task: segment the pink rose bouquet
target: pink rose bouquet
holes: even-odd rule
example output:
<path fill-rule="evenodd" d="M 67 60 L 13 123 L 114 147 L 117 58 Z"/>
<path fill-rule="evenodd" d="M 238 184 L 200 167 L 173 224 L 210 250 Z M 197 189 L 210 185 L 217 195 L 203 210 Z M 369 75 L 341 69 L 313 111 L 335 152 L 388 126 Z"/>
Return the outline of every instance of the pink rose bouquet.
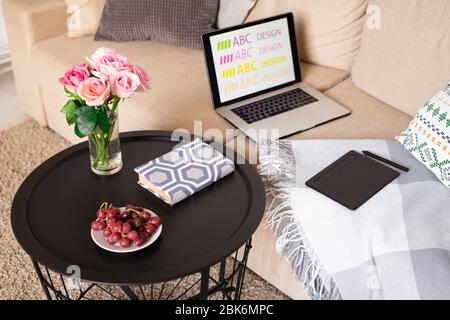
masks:
<path fill-rule="evenodd" d="M 97 167 L 99 163 L 108 166 L 109 155 L 108 148 L 117 118 L 117 106 L 121 100 L 133 96 L 136 91 L 144 91 L 150 89 L 150 79 L 146 71 L 135 64 L 131 64 L 125 56 L 119 54 L 113 49 L 101 47 L 97 49 L 94 54 L 86 58 L 87 62 L 72 67 L 58 80 L 70 98 L 61 111 L 65 114 L 68 125 L 74 124 L 74 131 L 77 136 L 82 137 L 89 136 L 91 142 L 96 143 L 96 156 L 93 160 L 93 166 Z"/>

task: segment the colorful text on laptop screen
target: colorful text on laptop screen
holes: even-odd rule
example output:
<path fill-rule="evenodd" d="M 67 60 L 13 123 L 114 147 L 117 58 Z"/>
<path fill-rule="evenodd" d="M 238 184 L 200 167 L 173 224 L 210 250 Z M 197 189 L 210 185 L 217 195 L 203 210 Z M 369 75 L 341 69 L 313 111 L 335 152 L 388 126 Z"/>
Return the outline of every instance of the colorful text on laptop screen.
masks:
<path fill-rule="evenodd" d="M 221 103 L 232 100 L 284 84 L 295 80 L 295 76 L 287 18 L 280 19 L 212 36 L 210 40 Z"/>

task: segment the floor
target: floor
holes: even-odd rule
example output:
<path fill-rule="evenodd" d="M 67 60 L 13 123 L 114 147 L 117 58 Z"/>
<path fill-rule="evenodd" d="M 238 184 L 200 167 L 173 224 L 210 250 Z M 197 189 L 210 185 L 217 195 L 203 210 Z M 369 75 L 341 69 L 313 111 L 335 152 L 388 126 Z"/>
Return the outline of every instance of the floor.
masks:
<path fill-rule="evenodd" d="M 0 75 L 0 131 L 11 127 L 27 119 L 27 116 L 20 110 L 20 106 L 15 87 L 13 74 L 11 70 Z"/>

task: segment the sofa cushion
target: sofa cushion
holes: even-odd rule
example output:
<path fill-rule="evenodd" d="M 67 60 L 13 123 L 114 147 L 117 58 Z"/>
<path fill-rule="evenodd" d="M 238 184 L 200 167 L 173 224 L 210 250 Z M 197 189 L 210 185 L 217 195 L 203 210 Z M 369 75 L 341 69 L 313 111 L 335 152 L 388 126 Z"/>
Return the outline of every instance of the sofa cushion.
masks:
<path fill-rule="evenodd" d="M 405 129 L 411 120 L 410 116 L 382 102 L 366 93 L 354 85 L 350 78 L 323 93 L 353 112 L 350 115 L 296 135 L 292 136 L 291 139 L 393 139 Z"/>
<path fill-rule="evenodd" d="M 123 41 L 146 40 L 152 40 L 164 43 L 198 49 L 202 48 L 201 35 L 215 29 L 219 0 L 154 0 L 150 1 L 142 0 L 107 0 L 102 15 L 97 32 L 95 36 L 95 40 L 105 40 L 123 42 Z"/>
<path fill-rule="evenodd" d="M 349 72 L 344 70 L 321 66 L 315 64 L 311 64 L 303 62 L 302 61 L 301 66 L 302 81 L 306 82 L 317 90 L 322 92 L 331 88 L 344 80 L 349 77 Z"/>
<path fill-rule="evenodd" d="M 369 4 L 376 7 L 380 14 L 380 29 L 370 29 L 366 26 L 363 32 L 361 49 L 355 61 L 352 71 L 352 77 L 355 84 L 359 87 L 382 101 L 395 107 L 413 116 L 425 102 L 445 85 L 450 76 L 450 34 L 449 30 L 450 16 L 450 1 L 446 0 L 371 0 Z"/>
<path fill-rule="evenodd" d="M 446 89 L 439 92 L 432 98 L 421 108 L 408 128 L 396 139 L 423 164 L 437 176 L 445 186 L 450 187 L 450 82 Z"/>
<path fill-rule="evenodd" d="M 152 89 L 145 93 L 137 95 L 125 101 L 120 107 L 120 125 L 122 131 L 144 129 L 163 129 L 172 130 L 176 128 L 186 128 L 193 131 L 193 120 L 203 120 L 203 129 L 216 128 L 222 130 L 233 127 L 213 111 L 203 55 L 201 51 L 179 47 L 166 45 L 151 41 L 139 41 L 126 43 L 94 42 L 92 37 L 84 37 L 73 39 L 68 39 L 65 34 L 42 42 L 36 45 L 31 52 L 32 62 L 36 70 L 34 77 L 40 88 L 48 122 L 51 128 L 74 143 L 80 140 L 73 136 L 72 129 L 67 126 L 63 115 L 59 110 L 68 98 L 56 80 L 72 65 L 80 63 L 99 46 L 113 47 L 149 72 L 152 82 Z M 346 77 L 349 72 L 306 64 L 302 66 L 304 79 L 319 90 L 325 90 Z"/>
<path fill-rule="evenodd" d="M 249 15 L 246 21 L 251 21 L 287 12 L 293 12 L 296 26 L 296 33 L 298 45 L 300 51 L 301 59 L 308 62 L 340 69 L 350 70 L 360 45 L 360 39 L 363 27 L 365 11 L 366 11 L 366 0 L 273 0 L 259 0 Z"/>
<path fill-rule="evenodd" d="M 103 9 L 107 0 L 64 0 L 67 6 L 67 10 L 71 15 L 67 25 L 68 29 L 67 35 L 71 38 L 95 34 L 97 30 L 102 14 Z M 217 28 L 224 28 L 242 23 L 245 19 L 250 11 L 256 3 L 257 0 L 228 0 L 224 1 L 220 1 L 217 17 Z"/>

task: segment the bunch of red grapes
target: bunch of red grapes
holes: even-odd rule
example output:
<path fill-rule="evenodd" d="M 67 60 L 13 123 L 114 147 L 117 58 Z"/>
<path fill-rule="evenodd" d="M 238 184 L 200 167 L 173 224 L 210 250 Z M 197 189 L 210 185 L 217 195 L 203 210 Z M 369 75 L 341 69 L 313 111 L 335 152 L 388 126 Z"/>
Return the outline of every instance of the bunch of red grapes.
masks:
<path fill-rule="evenodd" d="M 97 212 L 97 219 L 91 223 L 91 228 L 96 231 L 103 231 L 104 236 L 110 244 L 114 244 L 119 243 L 120 247 L 127 248 L 134 244 L 139 247 L 146 243 L 155 232 L 161 224 L 161 220 L 157 215 L 152 216 L 150 212 L 141 207 L 131 205 L 127 205 L 122 211 L 118 208 L 104 203 Z"/>

